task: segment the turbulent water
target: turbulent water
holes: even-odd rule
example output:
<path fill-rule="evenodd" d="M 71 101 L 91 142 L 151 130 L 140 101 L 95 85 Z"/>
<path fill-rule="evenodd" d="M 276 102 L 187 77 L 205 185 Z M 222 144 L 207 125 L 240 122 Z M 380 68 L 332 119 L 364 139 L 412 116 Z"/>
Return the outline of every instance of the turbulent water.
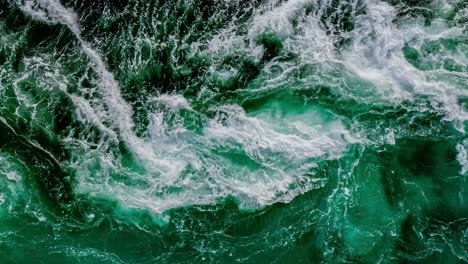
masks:
<path fill-rule="evenodd" d="M 462 0 L 243 0 L 0 0 L 0 263 L 468 263 L 468 138 L 465 131 L 468 127 L 468 1 Z"/>

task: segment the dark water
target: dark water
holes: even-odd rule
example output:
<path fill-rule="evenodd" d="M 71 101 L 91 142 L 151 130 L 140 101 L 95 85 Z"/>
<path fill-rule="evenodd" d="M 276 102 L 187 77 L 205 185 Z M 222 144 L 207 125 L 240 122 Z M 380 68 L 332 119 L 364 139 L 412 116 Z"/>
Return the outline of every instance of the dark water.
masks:
<path fill-rule="evenodd" d="M 352 0 L 348 1 L 328 0 L 182 0 L 176 1 L 0 0 L 0 263 L 464 263 L 468 261 L 468 171 L 466 130 L 468 117 L 468 3 L 462 0 Z"/>

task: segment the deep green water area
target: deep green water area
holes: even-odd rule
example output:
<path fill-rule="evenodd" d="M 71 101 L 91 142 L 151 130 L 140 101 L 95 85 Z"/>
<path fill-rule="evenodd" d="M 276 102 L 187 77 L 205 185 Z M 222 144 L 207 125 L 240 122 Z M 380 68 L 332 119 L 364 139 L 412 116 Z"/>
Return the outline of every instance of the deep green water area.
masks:
<path fill-rule="evenodd" d="M 444 263 L 468 263 L 468 4 L 467 0 L 69 0 L 0 0 L 0 263 Z"/>

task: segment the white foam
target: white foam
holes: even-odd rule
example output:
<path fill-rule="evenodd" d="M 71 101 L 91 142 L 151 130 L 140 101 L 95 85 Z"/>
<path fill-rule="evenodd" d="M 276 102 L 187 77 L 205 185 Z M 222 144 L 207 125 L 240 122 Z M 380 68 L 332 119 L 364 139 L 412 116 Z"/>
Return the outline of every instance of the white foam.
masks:
<path fill-rule="evenodd" d="M 322 187 L 326 180 L 312 175 L 318 161 L 339 158 L 350 143 L 359 142 L 347 130 L 338 118 L 327 120 L 321 117 L 320 109 L 310 109 L 301 113 L 273 114 L 265 110 L 248 115 L 239 105 L 221 106 L 211 110 L 217 113 L 213 118 L 202 117 L 204 124 L 201 131 L 193 132 L 184 126 L 185 117 L 179 112 L 199 117 L 182 95 L 160 95 L 152 101 L 160 107 L 150 115 L 149 140 L 144 140 L 135 135 L 132 108 L 122 97 L 117 80 L 107 68 L 102 57 L 90 44 L 81 38 L 77 15 L 54 0 L 25 1 L 21 9 L 33 18 L 49 23 L 65 25 L 75 34 L 98 77 L 97 85 L 107 108 L 99 107 L 78 96 L 70 95 L 78 110 L 79 117 L 109 134 L 120 138 L 144 167 L 144 171 L 119 164 L 122 157 L 107 150 L 92 150 L 84 141 L 83 156 L 71 165 L 77 167 L 77 192 L 95 197 L 99 196 L 118 200 L 123 208 L 142 208 L 161 213 L 177 206 L 212 203 L 221 197 L 232 195 L 238 198 L 244 207 L 257 207 L 281 201 L 288 202 L 302 192 Z M 466 120 L 466 113 L 457 105 L 457 95 L 466 93 L 446 82 L 430 80 L 429 74 L 416 69 L 406 61 L 401 51 L 404 44 L 412 39 L 438 38 L 448 35 L 457 36 L 461 33 L 456 29 L 446 31 L 441 23 L 428 30 L 419 24 L 404 27 L 395 25 L 396 10 L 385 2 L 365 1 L 366 12 L 356 17 L 356 30 L 347 34 L 353 41 L 341 54 L 335 48 L 336 37 L 328 35 L 321 22 L 320 16 L 329 3 L 324 1 L 317 11 L 307 15 L 300 12 L 309 4 L 317 6 L 319 2 L 310 0 L 269 1 L 257 10 L 249 24 L 247 37 L 235 34 L 235 25 L 227 27 L 204 44 L 193 45 L 194 53 L 202 51 L 220 61 L 226 53 L 241 51 L 259 60 L 264 51 L 256 42 L 257 35 L 270 31 L 282 38 L 285 50 L 297 54 L 299 59 L 293 62 L 272 61 L 267 63 L 264 70 L 267 74 L 263 86 L 258 89 L 276 89 L 305 65 L 314 65 L 318 71 L 304 77 L 304 82 L 325 80 L 338 84 L 346 83 L 349 75 L 372 84 L 374 89 L 370 99 L 393 103 L 422 94 L 431 95 L 443 102 L 448 118 L 454 120 Z M 235 70 L 217 65 L 210 68 L 210 73 L 217 74 L 222 78 L 230 78 L 236 74 Z M 343 77 L 334 77 L 330 65 L 341 66 Z M 395 131 L 389 130 L 386 136 L 387 143 L 395 144 Z M 466 153 L 458 146 L 460 163 L 466 161 Z M 358 97 L 360 91 L 335 86 Z M 273 74 L 273 67 L 280 68 L 279 73 Z M 464 63 L 464 57 L 457 61 Z"/>
<path fill-rule="evenodd" d="M 58 0 L 40 0 L 32 1 L 28 0 L 20 7 L 22 11 L 29 15 L 33 18 L 51 24 L 61 24 L 67 26 L 75 35 L 80 42 L 83 50 L 92 63 L 92 67 L 99 77 L 98 86 L 108 108 L 107 115 L 111 117 L 111 121 L 114 126 L 113 128 L 118 130 L 120 136 L 138 160 L 145 164 L 151 170 L 160 170 L 164 172 L 170 172 L 172 169 L 167 164 L 156 159 L 149 145 L 135 135 L 133 131 L 134 124 L 132 118 L 132 108 L 122 97 L 119 86 L 112 73 L 108 71 L 103 60 L 97 51 L 87 42 L 81 37 L 80 32 L 81 32 L 77 15 L 73 11 L 62 6 Z M 76 96 L 72 98 L 83 114 L 87 115 L 87 119 L 105 131 L 112 135 L 102 124 L 89 108 L 89 105 L 81 101 Z"/>
<path fill-rule="evenodd" d="M 250 28 L 249 33 L 255 36 L 266 31 L 270 31 L 278 33 L 284 36 L 290 36 L 295 35 L 296 32 L 292 20 L 301 13 L 307 3 L 308 4 L 315 3 L 315 1 L 307 0 L 291 0 L 289 1 L 285 1 L 279 4 L 278 1 L 272 1 L 268 2 L 257 11 L 257 15 L 253 17 L 253 21 Z"/>
<path fill-rule="evenodd" d="M 183 96 L 179 95 L 175 95 L 163 94 L 158 97 L 154 98 L 154 101 L 163 104 L 173 110 L 179 110 L 181 109 L 192 110 L 192 109 L 189 103 Z"/>
<path fill-rule="evenodd" d="M 123 210 L 130 208 L 146 209 L 160 213 L 175 207 L 194 204 L 210 204 L 222 197 L 230 195 L 238 198 L 243 207 L 254 208 L 280 201 L 288 202 L 299 194 L 314 188 L 321 188 L 327 180 L 310 174 L 317 165 L 316 161 L 327 159 L 334 159 L 340 156 L 353 139 L 338 120 L 327 122 L 316 116 L 321 114 L 313 110 L 306 112 L 301 116 L 288 116 L 285 120 L 292 119 L 291 123 L 283 123 L 282 118 L 260 113 L 249 117 L 239 106 L 231 105 L 215 109 L 219 114 L 208 120 L 202 134 L 196 134 L 184 128 L 181 114 L 170 107 L 153 114 L 149 131 L 154 152 L 161 162 L 165 162 L 172 170 L 165 173 L 164 177 L 157 173 L 140 174 L 126 171 L 125 182 L 106 177 L 100 179 L 82 174 L 77 189 L 80 193 L 91 193 L 96 196 L 119 200 Z M 107 163 L 101 162 L 101 168 L 111 168 L 114 158 L 109 158 Z M 237 158 L 245 159 L 247 163 L 238 163 Z M 172 119 L 169 127 L 167 119 Z"/>
<path fill-rule="evenodd" d="M 463 175 L 465 175 L 468 170 L 468 157 L 467 153 L 466 148 L 465 146 L 468 144 L 468 140 L 465 140 L 464 145 L 461 144 L 457 144 L 456 148 L 458 152 L 457 157 L 457 159 L 461 167 L 460 173 Z"/>
<path fill-rule="evenodd" d="M 62 6 L 58 0 L 27 0 L 20 4 L 20 9 L 34 19 L 37 20 L 52 24 L 57 24 L 59 23 L 65 25 L 74 33 L 78 35 L 80 34 L 80 30 L 77 16 L 73 11 Z"/>
<path fill-rule="evenodd" d="M 396 9 L 385 2 L 369 1 L 367 5 L 367 11 L 365 15 L 361 15 L 356 18 L 356 29 L 353 33 L 353 43 L 343 54 L 345 66 L 361 78 L 374 84 L 381 99 L 397 103 L 404 99 L 411 99 L 415 96 L 423 94 L 431 96 L 435 100 L 443 103 L 441 111 L 445 113 L 448 120 L 467 121 L 468 115 L 458 104 L 457 98 L 461 95 L 467 95 L 467 91 L 460 88 L 453 84 L 432 78 L 435 71 L 421 71 L 412 66 L 404 57 L 402 50 L 406 43 L 416 40 L 422 41 L 435 40 L 445 37 L 460 37 L 463 29 L 455 28 L 448 29 L 444 23 L 436 21 L 429 27 L 424 26 L 423 21 L 416 19 L 409 20 L 408 24 L 404 23 L 400 25 L 393 23 L 396 19 Z M 462 126 L 456 126 L 462 131 Z"/>
<path fill-rule="evenodd" d="M 22 164 L 18 163 L 18 160 L 6 153 L 0 153 L 0 211 L 5 210 L 11 212 L 17 205 L 22 203 L 30 197 L 28 197 L 29 193 L 24 187 L 23 183 L 22 170 Z"/>

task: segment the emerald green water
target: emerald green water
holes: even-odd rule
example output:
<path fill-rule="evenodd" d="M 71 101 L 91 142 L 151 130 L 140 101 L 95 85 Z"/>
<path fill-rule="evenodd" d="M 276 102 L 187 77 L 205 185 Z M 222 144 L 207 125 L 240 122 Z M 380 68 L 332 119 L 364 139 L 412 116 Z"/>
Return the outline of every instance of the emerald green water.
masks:
<path fill-rule="evenodd" d="M 196 0 L 159 1 L 128 0 L 100 1 L 76 0 L 0 0 L 0 263 L 468 263 L 468 139 L 466 135 L 468 116 L 468 4 L 462 0 L 389 0 L 256 0 L 252 1 Z"/>

